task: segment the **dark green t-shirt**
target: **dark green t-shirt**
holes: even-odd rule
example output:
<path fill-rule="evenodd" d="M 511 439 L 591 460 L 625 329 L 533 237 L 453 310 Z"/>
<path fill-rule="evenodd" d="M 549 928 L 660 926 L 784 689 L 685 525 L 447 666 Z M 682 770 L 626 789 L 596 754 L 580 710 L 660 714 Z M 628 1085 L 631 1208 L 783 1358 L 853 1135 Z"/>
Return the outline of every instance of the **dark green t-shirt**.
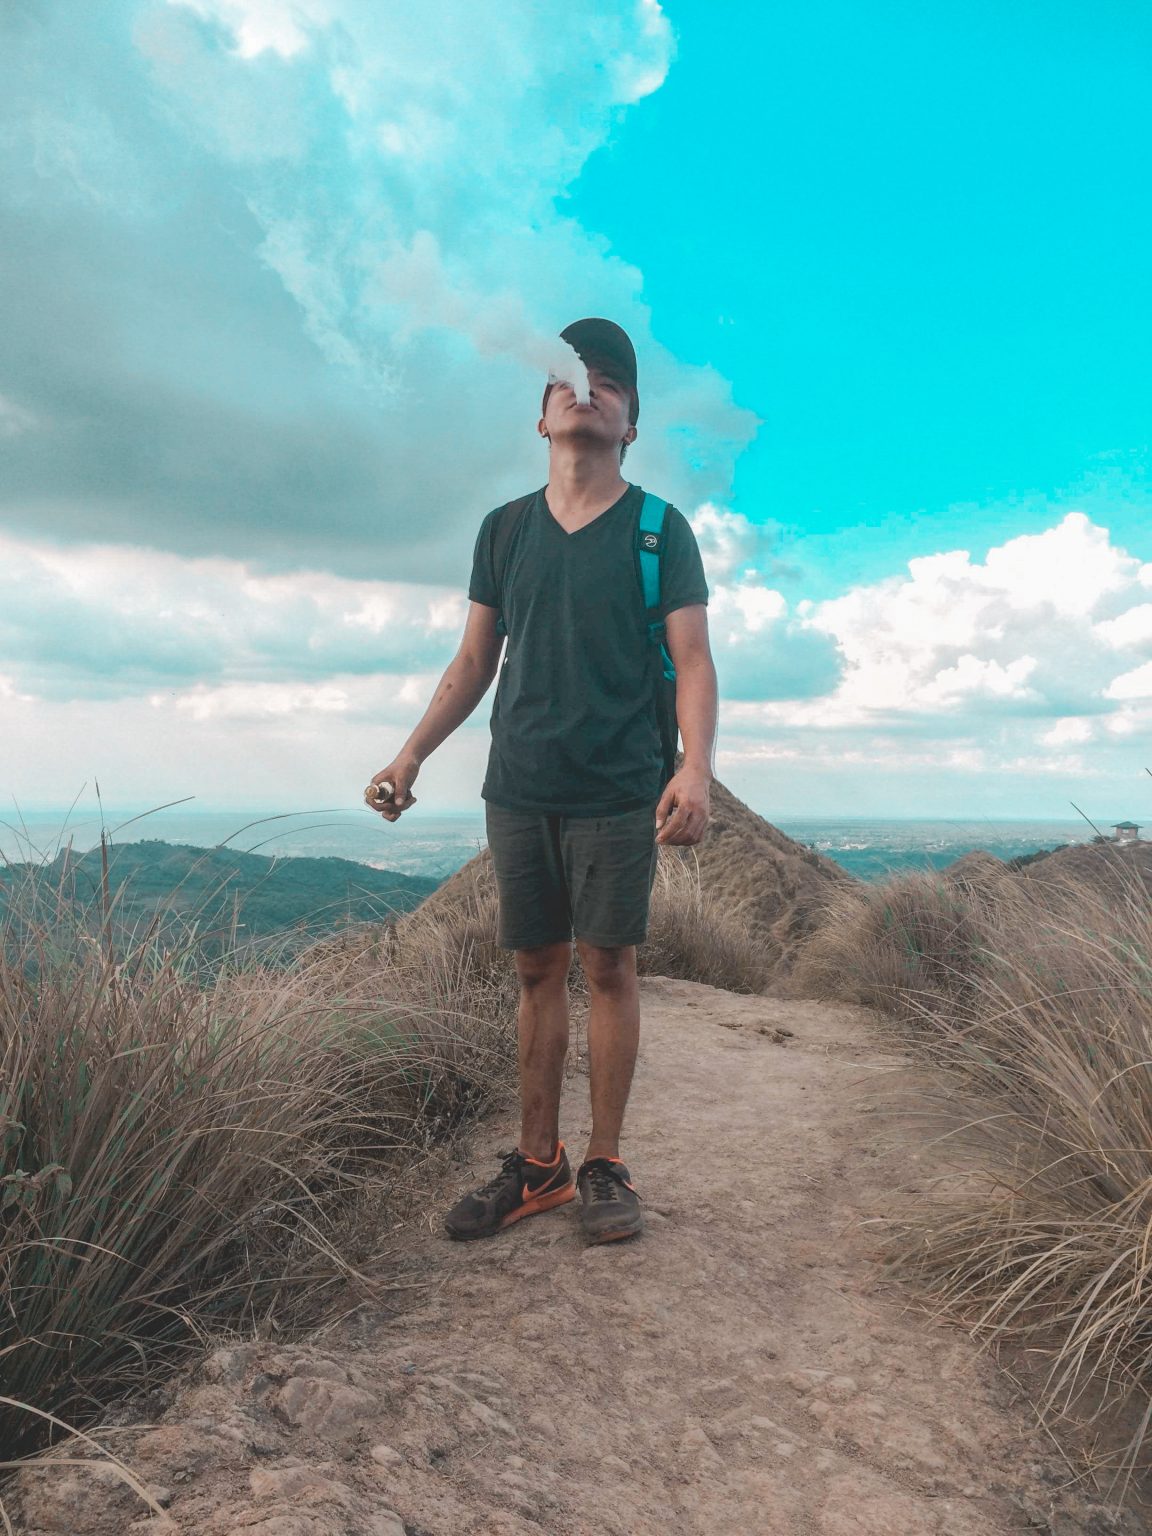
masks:
<path fill-rule="evenodd" d="M 503 611 L 508 637 L 491 716 L 492 739 L 482 796 L 493 804 L 534 813 L 600 816 L 656 805 L 664 781 L 655 689 L 658 650 L 647 637 L 636 543 L 644 490 L 631 484 L 617 502 L 587 525 L 569 534 L 552 516 L 542 487 L 529 502 L 508 552 L 504 592 L 498 591 L 492 540 L 498 508 L 485 517 L 475 543 L 469 599 Z M 697 541 L 685 516 L 669 506 L 662 563 L 660 615 L 708 600 L 708 589 Z"/>

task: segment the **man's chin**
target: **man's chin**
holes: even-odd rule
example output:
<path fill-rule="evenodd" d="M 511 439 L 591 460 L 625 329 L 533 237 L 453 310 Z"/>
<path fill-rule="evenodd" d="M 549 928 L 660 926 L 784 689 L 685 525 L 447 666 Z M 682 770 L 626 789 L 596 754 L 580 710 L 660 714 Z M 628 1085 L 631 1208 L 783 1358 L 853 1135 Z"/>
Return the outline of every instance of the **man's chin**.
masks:
<path fill-rule="evenodd" d="M 581 413 L 567 417 L 562 427 L 558 430 L 554 429 L 551 434 L 553 441 L 557 440 L 611 446 L 614 439 L 604 431 L 602 423 L 590 413 Z"/>

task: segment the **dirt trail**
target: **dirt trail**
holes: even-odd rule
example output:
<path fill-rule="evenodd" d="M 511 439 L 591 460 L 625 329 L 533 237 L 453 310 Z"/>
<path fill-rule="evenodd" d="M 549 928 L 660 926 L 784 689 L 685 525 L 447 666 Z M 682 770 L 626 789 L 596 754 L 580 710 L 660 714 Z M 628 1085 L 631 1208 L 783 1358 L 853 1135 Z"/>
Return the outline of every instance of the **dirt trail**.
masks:
<path fill-rule="evenodd" d="M 896 1057 L 861 1010 L 730 994 L 691 982 L 643 979 L 641 1049 L 621 1147 L 646 1206 L 647 1231 L 628 1242 L 586 1247 L 574 1203 L 515 1225 L 491 1240 L 455 1244 L 440 1232 L 440 1209 L 494 1170 L 496 1150 L 516 1144 L 516 1115 L 486 1121 L 472 1137 L 473 1162 L 449 1167 L 436 1198 L 402 1235 L 405 1281 L 435 1281 L 396 1317 L 363 1312 L 305 1348 L 223 1350 L 150 1434 L 123 1434 L 117 1443 L 169 1501 L 172 1522 L 140 1521 L 141 1505 L 106 1482 L 95 1490 L 70 1468 L 39 1475 L 21 1527 L 27 1533 L 195 1532 L 199 1536 L 697 1536 L 991 1536 L 1031 1529 L 1066 1536 L 1140 1528 L 1067 1488 L 1069 1471 L 1002 1374 L 957 1329 L 929 1324 L 875 1268 L 866 1219 L 889 1213 L 893 1183 L 908 1181 L 911 1151 L 889 1152 L 872 1095 Z M 586 1061 L 577 1061 L 575 1030 L 560 1125 L 575 1167 L 590 1129 Z"/>

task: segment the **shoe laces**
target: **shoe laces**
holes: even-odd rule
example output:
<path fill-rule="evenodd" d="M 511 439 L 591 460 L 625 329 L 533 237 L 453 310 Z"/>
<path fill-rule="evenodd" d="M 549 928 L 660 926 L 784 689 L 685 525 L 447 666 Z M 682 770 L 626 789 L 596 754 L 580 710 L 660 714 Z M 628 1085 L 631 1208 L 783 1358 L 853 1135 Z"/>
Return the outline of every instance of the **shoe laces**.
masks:
<path fill-rule="evenodd" d="M 594 1160 L 587 1165 L 584 1171 L 591 1188 L 594 1200 L 619 1200 L 618 1185 L 623 1182 L 623 1177 L 616 1169 L 615 1165 L 602 1160 Z"/>
<path fill-rule="evenodd" d="M 496 1153 L 502 1160 L 501 1171 L 476 1191 L 476 1195 L 488 1195 L 496 1193 L 505 1183 L 512 1173 L 519 1178 L 525 1155 L 517 1147 L 505 1152 Z"/>

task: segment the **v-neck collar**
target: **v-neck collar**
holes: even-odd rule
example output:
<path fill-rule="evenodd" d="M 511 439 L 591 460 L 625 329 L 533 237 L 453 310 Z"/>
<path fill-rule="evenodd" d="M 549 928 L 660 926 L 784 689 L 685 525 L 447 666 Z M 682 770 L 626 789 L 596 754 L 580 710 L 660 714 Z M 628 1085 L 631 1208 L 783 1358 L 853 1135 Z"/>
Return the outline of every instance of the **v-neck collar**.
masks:
<path fill-rule="evenodd" d="M 547 501 L 546 487 L 542 488 L 539 494 L 542 509 L 547 521 L 553 525 L 559 533 L 567 539 L 573 538 L 602 522 L 605 518 L 615 511 L 628 499 L 635 487 L 628 481 L 625 490 L 616 501 L 588 522 L 575 529 L 569 530 L 563 527 L 553 513 Z"/>

